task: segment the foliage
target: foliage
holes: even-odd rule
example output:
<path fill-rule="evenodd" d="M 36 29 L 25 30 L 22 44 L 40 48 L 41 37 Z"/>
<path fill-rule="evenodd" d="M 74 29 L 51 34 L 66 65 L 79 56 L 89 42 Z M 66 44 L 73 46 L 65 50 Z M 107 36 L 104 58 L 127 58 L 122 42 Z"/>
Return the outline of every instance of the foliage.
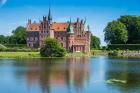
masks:
<path fill-rule="evenodd" d="M 103 50 L 107 50 L 109 48 L 106 46 L 102 46 L 101 49 Z"/>
<path fill-rule="evenodd" d="M 25 44 L 5 44 L 3 45 L 9 48 L 27 48 L 27 45 Z"/>
<path fill-rule="evenodd" d="M 13 35 L 9 36 L 0 35 L 0 43 L 3 44 L 26 44 L 26 28 L 25 28 L 21 26 L 17 27 L 14 31 L 13 29 L 12 34 Z"/>
<path fill-rule="evenodd" d="M 100 49 L 100 43 L 101 45 L 100 40 L 98 37 L 91 35 L 91 49 Z"/>
<path fill-rule="evenodd" d="M 112 45 L 108 45 L 108 49 L 113 50 L 119 49 L 122 50 L 127 50 L 125 49 L 134 50 L 140 50 L 140 44 L 110 44 Z"/>
<path fill-rule="evenodd" d="M 116 50 L 112 51 L 107 54 L 110 56 L 118 56 L 119 54 L 120 53 Z"/>
<path fill-rule="evenodd" d="M 128 39 L 127 43 L 130 44 L 139 44 L 140 42 L 140 16 L 131 16 L 127 15 L 129 16 L 122 16 L 117 20 L 123 23 L 127 28 L 128 34 Z"/>
<path fill-rule="evenodd" d="M 39 52 L 0 52 L 0 58 L 40 58 Z"/>
<path fill-rule="evenodd" d="M 128 33 L 125 25 L 119 21 L 112 21 L 111 23 L 110 21 L 104 31 L 105 33 L 105 41 L 110 44 L 123 44 L 127 42 L 128 38 Z"/>
<path fill-rule="evenodd" d="M 12 34 L 13 40 L 15 40 L 16 44 L 26 44 L 26 28 L 20 26 L 15 29 L 17 30 L 12 31 L 13 35 Z"/>
<path fill-rule="evenodd" d="M 3 51 L 7 49 L 7 47 L 3 46 L 5 45 L 0 44 L 0 51 Z"/>
<path fill-rule="evenodd" d="M 46 57 L 62 57 L 66 55 L 66 50 L 65 49 L 61 47 L 60 43 L 55 39 L 49 38 L 47 38 L 45 42 L 45 46 L 40 49 L 40 52 L 41 56 Z"/>
<path fill-rule="evenodd" d="M 105 33 L 105 41 L 110 44 L 126 44 L 124 43 L 129 44 L 140 44 L 140 16 L 136 16 L 124 15 L 126 16 L 122 16 L 115 21 L 111 22 L 110 21 L 104 31 Z M 126 32 L 127 30 L 127 34 Z M 114 33 L 116 34 L 113 34 Z"/>

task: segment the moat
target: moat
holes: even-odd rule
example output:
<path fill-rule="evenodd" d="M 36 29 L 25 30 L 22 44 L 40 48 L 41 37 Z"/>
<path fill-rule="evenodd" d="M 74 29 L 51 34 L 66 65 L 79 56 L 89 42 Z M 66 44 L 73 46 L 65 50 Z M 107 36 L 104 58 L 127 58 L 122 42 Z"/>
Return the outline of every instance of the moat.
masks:
<path fill-rule="evenodd" d="M 99 56 L 95 57 L 86 57 L 68 58 L 60 59 L 62 58 L 56 59 L 0 59 L 0 93 L 139 93 L 140 89 L 140 59 L 121 59 L 113 58 L 102 56 Z"/>

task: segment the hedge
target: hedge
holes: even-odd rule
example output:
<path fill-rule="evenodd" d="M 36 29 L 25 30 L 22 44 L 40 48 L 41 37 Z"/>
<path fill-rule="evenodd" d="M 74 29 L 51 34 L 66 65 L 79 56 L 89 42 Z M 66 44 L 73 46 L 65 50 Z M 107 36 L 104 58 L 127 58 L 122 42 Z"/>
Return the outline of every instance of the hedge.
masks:
<path fill-rule="evenodd" d="M 126 49 L 131 50 L 140 50 L 140 44 L 112 44 L 107 46 L 109 47 L 106 49 L 113 50 L 128 50 Z"/>
<path fill-rule="evenodd" d="M 9 48 L 14 48 L 12 47 L 17 48 L 27 48 L 27 45 L 25 44 L 5 44 L 3 45 Z"/>

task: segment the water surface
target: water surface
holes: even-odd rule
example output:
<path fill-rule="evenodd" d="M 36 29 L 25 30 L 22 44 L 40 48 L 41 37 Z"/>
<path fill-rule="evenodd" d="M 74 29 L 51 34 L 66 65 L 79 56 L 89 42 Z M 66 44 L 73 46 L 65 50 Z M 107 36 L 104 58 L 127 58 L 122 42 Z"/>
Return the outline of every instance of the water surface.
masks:
<path fill-rule="evenodd" d="M 140 91 L 140 60 L 138 59 L 118 59 L 100 56 L 96 57 L 89 57 L 91 58 L 86 57 L 58 59 L 26 59 L 22 60 L 12 59 L 0 59 L 0 93 L 139 93 Z"/>

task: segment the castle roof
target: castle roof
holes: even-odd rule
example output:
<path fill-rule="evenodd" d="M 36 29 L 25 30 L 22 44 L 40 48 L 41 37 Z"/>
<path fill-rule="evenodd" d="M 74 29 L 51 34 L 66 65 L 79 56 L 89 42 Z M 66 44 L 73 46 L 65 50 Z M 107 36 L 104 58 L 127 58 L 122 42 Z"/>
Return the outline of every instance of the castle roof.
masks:
<path fill-rule="evenodd" d="M 27 31 L 40 31 L 40 24 L 36 23 L 31 23 L 33 24 L 28 24 L 27 29 Z"/>
<path fill-rule="evenodd" d="M 52 25 L 51 29 L 55 31 L 66 31 L 69 25 L 69 23 L 55 23 L 55 21 Z"/>
<path fill-rule="evenodd" d="M 57 31 L 67 31 L 67 29 L 69 25 L 69 23 L 58 23 L 54 22 L 51 27 L 52 30 Z M 28 24 L 27 27 L 27 31 L 41 31 L 40 28 L 40 24 L 38 23 L 31 23 L 33 24 Z"/>

